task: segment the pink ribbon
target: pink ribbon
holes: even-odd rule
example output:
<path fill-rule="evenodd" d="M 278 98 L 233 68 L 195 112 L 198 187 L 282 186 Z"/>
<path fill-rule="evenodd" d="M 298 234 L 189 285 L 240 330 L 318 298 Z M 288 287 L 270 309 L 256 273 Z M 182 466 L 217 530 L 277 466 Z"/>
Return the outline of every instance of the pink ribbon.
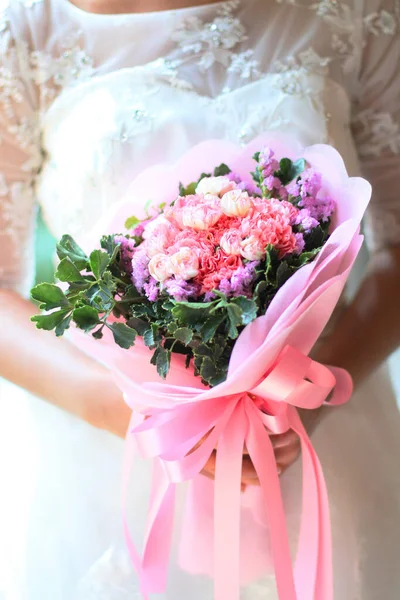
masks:
<path fill-rule="evenodd" d="M 266 507 L 279 600 L 333 600 L 330 518 L 327 491 L 320 463 L 295 408 L 319 408 L 334 389 L 329 405 L 338 405 L 347 401 L 352 391 L 351 378 L 344 370 L 320 365 L 289 345 L 280 354 L 275 364 L 254 388 L 246 392 L 194 402 L 188 390 L 188 402 L 178 404 L 172 408 L 152 410 L 147 419 L 134 413 L 128 435 L 126 481 L 133 456 L 132 440 L 144 458 L 154 459 L 155 468 L 143 555 L 139 555 L 131 540 L 126 522 L 126 506 L 124 506 L 125 533 L 132 562 L 140 577 L 140 586 L 144 599 L 148 594 L 165 592 L 171 542 L 174 507 L 174 491 L 176 483 L 192 479 L 202 471 L 214 448 L 218 447 L 216 462 L 214 508 L 215 600 L 239 600 L 240 592 L 239 572 L 241 472 L 244 443 L 258 475 Z M 270 434 L 280 434 L 290 429 L 297 433 L 301 442 L 303 470 L 303 504 L 298 553 L 294 570 L 292 564 L 278 473 Z M 170 398 L 171 394 L 157 387 L 157 396 Z M 209 435 L 196 449 L 192 450 L 207 434 Z"/>

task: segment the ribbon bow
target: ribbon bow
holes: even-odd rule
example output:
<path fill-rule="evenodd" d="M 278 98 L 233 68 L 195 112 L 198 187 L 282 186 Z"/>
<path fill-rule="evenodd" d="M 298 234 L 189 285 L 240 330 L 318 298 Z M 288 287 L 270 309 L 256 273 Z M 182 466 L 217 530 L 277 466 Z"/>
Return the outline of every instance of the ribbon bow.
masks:
<path fill-rule="evenodd" d="M 345 403 L 351 395 L 352 387 L 350 376 L 343 370 L 319 364 L 292 347 L 287 346 L 260 382 L 250 390 L 206 400 L 196 400 L 200 391 L 186 388 L 176 388 L 176 395 L 181 402 L 171 409 L 153 409 L 147 419 L 142 415 L 134 414 L 128 437 L 135 441 L 143 457 L 156 459 L 143 555 L 139 556 L 131 540 L 125 518 L 125 530 L 128 547 L 133 564 L 140 577 L 140 586 L 144 599 L 151 593 L 160 593 L 165 590 L 171 541 L 176 483 L 192 479 L 201 472 L 212 452 L 217 446 L 214 505 L 215 600 L 239 600 L 240 590 L 239 572 L 241 471 L 243 449 L 245 444 L 259 479 L 267 513 L 278 595 L 280 600 L 332 600 L 332 568 L 330 523 L 327 491 L 320 463 L 295 408 L 314 409 L 322 405 L 330 393 L 334 390 L 329 406 Z M 270 435 L 284 432 L 291 428 L 299 435 L 302 450 L 303 480 L 302 517 L 297 559 L 294 570 L 292 565 L 278 473 Z M 159 398 L 171 399 L 171 392 L 163 392 L 163 384 L 152 384 Z M 127 459 L 132 461 L 132 452 Z"/>

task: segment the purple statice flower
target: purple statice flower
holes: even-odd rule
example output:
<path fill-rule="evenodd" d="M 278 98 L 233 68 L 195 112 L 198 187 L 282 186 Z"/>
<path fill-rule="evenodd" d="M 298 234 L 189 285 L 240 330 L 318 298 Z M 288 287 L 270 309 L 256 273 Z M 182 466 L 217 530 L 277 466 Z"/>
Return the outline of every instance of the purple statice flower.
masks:
<path fill-rule="evenodd" d="M 219 291 L 226 295 L 227 297 L 230 296 L 232 291 L 230 281 L 227 279 L 222 279 L 220 282 L 218 287 Z"/>
<path fill-rule="evenodd" d="M 231 278 L 230 283 L 230 295 L 234 296 L 247 295 L 251 294 L 251 285 L 255 276 L 255 270 L 259 263 L 259 261 L 252 261 L 243 266 L 239 267 L 234 273 Z"/>
<path fill-rule="evenodd" d="M 174 279 L 176 278 L 171 278 L 167 280 L 163 284 L 169 295 L 179 302 L 180 301 L 184 301 L 193 296 L 199 295 L 199 286 L 194 283 L 190 283 L 184 280 Z"/>
<path fill-rule="evenodd" d="M 145 229 L 145 224 L 146 226 L 147 222 L 141 222 L 133 229 L 132 234 L 134 236 L 138 237 L 142 237 L 143 233 Z"/>
<path fill-rule="evenodd" d="M 121 258 L 122 267 L 125 272 L 130 276 L 132 275 L 132 258 L 135 251 L 134 240 L 121 235 L 117 235 L 113 238 L 115 242 L 120 244 Z"/>
<path fill-rule="evenodd" d="M 305 243 L 304 237 L 302 233 L 295 233 L 296 242 L 296 246 L 294 252 L 295 254 L 299 255 L 304 251 Z"/>
<path fill-rule="evenodd" d="M 144 250 L 139 247 L 134 253 L 131 261 L 132 269 L 131 279 L 134 284 L 136 288 L 139 292 L 143 291 L 145 283 L 147 282 L 149 277 L 149 273 L 148 266 L 149 260 Z"/>
<path fill-rule="evenodd" d="M 308 233 L 314 228 L 318 226 L 319 224 L 318 220 L 313 217 L 308 209 L 303 209 L 299 211 L 296 220 L 294 224 L 299 225 L 303 228 L 306 233 Z"/>
<path fill-rule="evenodd" d="M 331 216 L 335 209 L 335 202 L 328 196 L 324 198 L 310 197 L 305 198 L 299 202 L 299 206 L 303 207 L 303 208 L 308 210 L 311 216 L 319 221 L 326 222 Z"/>
<path fill-rule="evenodd" d="M 275 177 L 272 174 L 264 179 L 263 184 L 270 192 L 274 189 L 276 189 L 277 190 L 281 188 L 281 182 L 279 178 Z"/>
<path fill-rule="evenodd" d="M 235 182 L 236 184 L 240 184 L 242 182 L 242 178 L 241 177 L 238 173 L 234 172 L 231 171 L 227 176 L 229 180 Z"/>
<path fill-rule="evenodd" d="M 287 189 L 286 187 L 288 194 L 289 194 L 295 197 L 300 196 L 300 187 L 298 183 L 294 181 L 292 181 L 292 182 L 288 184 Z"/>
<path fill-rule="evenodd" d="M 298 182 L 300 189 L 300 194 L 303 199 L 307 197 L 307 196 L 316 197 L 319 192 L 321 188 L 322 182 L 322 178 L 320 173 L 316 172 L 312 169 L 307 169 L 301 176 Z"/>
<path fill-rule="evenodd" d="M 262 171 L 263 178 L 266 178 L 272 175 L 275 171 L 279 170 L 279 162 L 274 158 L 274 154 L 273 150 L 266 146 L 260 153 L 259 158 L 259 165 Z"/>
<path fill-rule="evenodd" d="M 145 294 L 148 299 L 150 302 L 154 302 L 157 300 L 159 293 L 158 282 L 152 277 L 150 277 L 149 282 L 144 284 L 143 289 L 144 287 Z"/>
<path fill-rule="evenodd" d="M 215 298 L 215 294 L 212 292 L 206 292 L 204 296 L 204 301 L 207 302 L 213 301 Z"/>
<path fill-rule="evenodd" d="M 261 196 L 262 193 L 260 189 L 254 182 L 249 182 L 243 181 L 238 184 L 239 189 L 240 189 L 247 192 L 250 196 Z"/>

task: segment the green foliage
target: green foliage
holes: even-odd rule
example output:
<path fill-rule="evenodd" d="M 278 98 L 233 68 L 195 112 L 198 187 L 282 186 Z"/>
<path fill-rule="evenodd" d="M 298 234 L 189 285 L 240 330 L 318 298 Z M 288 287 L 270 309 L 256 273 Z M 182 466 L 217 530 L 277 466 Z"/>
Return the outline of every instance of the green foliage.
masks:
<path fill-rule="evenodd" d="M 283 158 L 280 162 L 280 169 L 275 172 L 275 176 L 279 178 L 283 185 L 286 185 L 301 175 L 305 169 L 306 163 L 304 159 L 300 159 L 294 162 L 287 158 Z"/>
<path fill-rule="evenodd" d="M 80 282 L 84 281 L 84 279 L 75 263 L 71 260 L 69 256 L 65 256 L 60 262 L 56 271 L 55 276 L 59 281 L 66 282 L 72 282 L 70 283 Z"/>
<path fill-rule="evenodd" d="M 103 276 L 110 262 L 110 258 L 108 253 L 104 251 L 100 250 L 94 250 L 90 255 L 90 267 L 94 276 L 98 281 Z"/>
<path fill-rule="evenodd" d="M 222 163 L 222 164 L 215 168 L 213 174 L 215 177 L 229 175 L 227 174 L 231 173 L 231 170 L 226 164 Z"/>
<path fill-rule="evenodd" d="M 137 217 L 133 216 L 131 216 L 126 220 L 124 225 L 125 229 L 129 231 L 129 230 L 133 229 L 138 225 L 139 225 L 141 221 Z"/>
<path fill-rule="evenodd" d="M 85 269 L 88 262 L 88 258 L 85 253 L 74 240 L 70 235 L 64 235 L 61 240 L 56 247 L 58 256 L 61 260 L 66 257 L 80 270 Z"/>
<path fill-rule="evenodd" d="M 133 346 L 137 335 L 137 332 L 126 324 L 120 322 L 116 322 L 118 323 L 107 324 L 107 327 L 111 330 L 113 334 L 114 340 L 121 348 L 128 349 Z"/>
<path fill-rule="evenodd" d="M 69 306 L 69 302 L 63 291 L 59 287 L 54 284 L 46 283 L 41 283 L 36 286 L 32 289 L 31 294 L 32 298 L 40 303 L 39 308 L 45 310 L 51 310 L 55 308 L 61 307 L 65 307 Z"/>
<path fill-rule="evenodd" d="M 72 313 L 72 318 L 77 326 L 81 329 L 87 332 L 97 326 L 100 322 L 97 310 L 90 306 L 86 305 L 74 309 Z"/>

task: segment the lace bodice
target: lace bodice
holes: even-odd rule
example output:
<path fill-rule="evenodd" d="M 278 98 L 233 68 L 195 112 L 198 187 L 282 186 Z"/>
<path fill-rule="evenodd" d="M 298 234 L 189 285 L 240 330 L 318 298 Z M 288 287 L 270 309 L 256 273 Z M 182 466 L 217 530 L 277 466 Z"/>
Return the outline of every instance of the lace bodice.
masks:
<path fill-rule="evenodd" d="M 400 0 L 231 0 L 192 8 L 128 15 L 99 15 L 86 13 L 64 0 L 11 0 L 0 15 L 0 215 L 1 239 L 0 272 L 2 285 L 27 291 L 32 273 L 32 244 L 36 203 L 41 204 L 50 229 L 57 236 L 67 231 L 78 236 L 91 225 L 95 216 L 121 197 L 132 177 L 149 164 L 176 158 L 189 146 L 206 138 L 225 137 L 244 143 L 263 130 L 277 128 L 296 133 L 304 143 L 330 142 L 338 147 L 353 175 L 361 167 L 375 189 L 369 220 L 374 245 L 400 243 L 400 201 L 398 195 L 400 175 Z"/>

